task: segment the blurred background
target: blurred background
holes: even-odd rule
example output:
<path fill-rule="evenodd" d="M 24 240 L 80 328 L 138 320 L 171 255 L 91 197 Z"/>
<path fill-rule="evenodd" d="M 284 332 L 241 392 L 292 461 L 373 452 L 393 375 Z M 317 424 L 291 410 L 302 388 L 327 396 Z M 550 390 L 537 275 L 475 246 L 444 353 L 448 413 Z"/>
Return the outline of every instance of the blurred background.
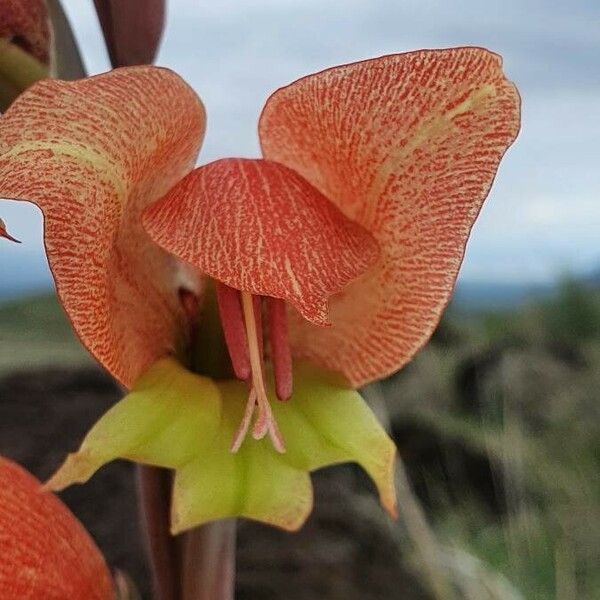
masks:
<path fill-rule="evenodd" d="M 201 163 L 225 156 L 258 156 L 257 117 L 269 93 L 299 77 L 333 65 L 412 49 L 472 45 L 487 47 L 503 56 L 505 71 L 523 96 L 523 131 L 502 162 L 496 181 L 472 234 L 453 303 L 429 345 L 399 374 L 365 393 L 388 422 L 405 464 L 398 476 L 402 512 L 398 524 L 387 523 L 367 485 L 351 467 L 317 475 L 317 511 L 302 534 L 291 536 L 245 524 L 240 535 L 239 598 L 285 598 L 522 599 L 600 599 L 600 405 L 600 167 L 600 4 L 594 0 L 567 3 L 553 0 L 462 1 L 318 0 L 173 0 L 168 6 L 167 25 L 157 63 L 176 70 L 200 93 L 208 112 L 208 128 Z M 42 221 L 37 209 L 25 203 L 0 201 L 0 213 L 22 245 L 0 244 L 0 451 L 29 465 L 40 476 L 46 476 L 118 393 L 75 341 L 56 302 L 42 246 Z M 100 541 L 114 565 L 145 577 L 144 566 L 134 559 L 133 489 L 122 484 L 127 465 L 114 465 L 98 476 L 91 492 L 73 491 L 66 498 Z M 63 2 L 90 75 L 108 70 L 109 64 L 92 2 Z M 132 514 L 109 512 L 119 497 Z M 89 502 L 94 489 L 106 499 L 101 506 Z M 28 427 L 29 437 L 14 425 L 15 419 Z M 132 532 L 121 544 L 113 540 L 124 531 Z M 98 526 L 99 510 L 108 523 Z"/>

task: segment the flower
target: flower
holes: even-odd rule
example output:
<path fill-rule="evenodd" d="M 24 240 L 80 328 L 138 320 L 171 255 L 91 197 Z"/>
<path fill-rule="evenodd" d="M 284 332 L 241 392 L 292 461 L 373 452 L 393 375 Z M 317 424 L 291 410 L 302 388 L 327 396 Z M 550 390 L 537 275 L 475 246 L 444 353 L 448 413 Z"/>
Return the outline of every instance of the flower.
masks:
<path fill-rule="evenodd" d="M 118 456 L 175 469 L 172 527 L 175 532 L 222 516 L 246 516 L 290 529 L 298 528 L 311 510 L 310 471 L 329 464 L 356 460 L 371 475 L 390 514 L 396 509 L 393 481 L 394 446 L 354 389 L 397 371 L 427 342 L 451 294 L 469 232 L 490 187 L 502 155 L 518 134 L 519 98 L 514 86 L 504 77 L 499 56 L 475 47 L 392 55 L 330 69 L 302 79 L 272 94 L 258 123 L 263 159 L 224 159 L 192 170 L 204 133 L 204 109 L 194 93 L 171 71 L 149 67 L 124 69 L 75 83 L 42 82 L 21 97 L 0 122 L 0 195 L 33 201 L 44 211 L 46 246 L 59 297 L 83 343 L 131 393 L 97 423 L 80 446 L 48 484 L 53 490 L 90 477 L 101 465 Z M 218 353 L 220 339 L 224 338 L 236 380 L 219 380 L 186 371 L 194 333 L 203 357 Z M 222 325 L 216 335 L 209 330 L 212 280 Z M 255 440 L 243 442 L 249 430 Z M 263 316 L 268 343 L 263 341 Z"/>
<path fill-rule="evenodd" d="M 50 31 L 48 14 L 44 0 L 3 0 L 0 12 L 0 37 L 7 43 L 12 44 L 19 47 L 43 64 L 49 65 Z"/>
<path fill-rule="evenodd" d="M 2 558 L 0 562 L 0 597 L 25 599 L 52 598 L 68 598 L 72 600 L 106 600 L 115 598 L 115 593 L 108 569 L 100 552 L 81 524 L 60 500 L 50 493 L 42 493 L 39 482 L 18 465 L 0 456 L 0 545 L 2 549 Z"/>
<path fill-rule="evenodd" d="M 48 14 L 44 0 L 4 0 L 0 9 L 0 111 L 5 110 L 21 91 L 25 89 L 35 82 L 47 76 L 50 59 L 50 28 Z"/>

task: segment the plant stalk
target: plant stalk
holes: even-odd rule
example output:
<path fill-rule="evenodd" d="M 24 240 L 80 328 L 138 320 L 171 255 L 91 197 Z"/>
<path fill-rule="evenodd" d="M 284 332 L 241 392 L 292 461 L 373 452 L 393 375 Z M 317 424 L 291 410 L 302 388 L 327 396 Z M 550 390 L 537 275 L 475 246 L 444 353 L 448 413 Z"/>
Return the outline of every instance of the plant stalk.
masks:
<path fill-rule="evenodd" d="M 234 600 L 235 586 L 236 521 L 232 519 L 213 522 L 188 531 L 175 538 L 171 536 L 169 529 L 171 500 L 173 483 L 171 473 L 163 469 L 140 467 L 141 476 L 140 495 L 154 576 L 156 600 Z M 188 366 L 193 372 L 216 379 L 231 377 L 231 365 L 224 341 L 213 285 L 207 285 L 202 300 L 201 314 L 191 315 L 193 322 Z"/>
<path fill-rule="evenodd" d="M 182 589 L 181 600 L 234 600 L 235 576 L 236 522 L 232 519 L 215 522 L 202 526 L 183 534 L 181 541 L 181 563 Z"/>
<path fill-rule="evenodd" d="M 172 489 L 172 475 L 168 470 L 144 465 L 138 465 L 138 494 L 141 516 L 145 533 L 147 550 L 152 570 L 154 595 L 155 600 L 179 600 L 180 596 L 179 567 L 177 545 L 169 530 L 171 493 Z"/>

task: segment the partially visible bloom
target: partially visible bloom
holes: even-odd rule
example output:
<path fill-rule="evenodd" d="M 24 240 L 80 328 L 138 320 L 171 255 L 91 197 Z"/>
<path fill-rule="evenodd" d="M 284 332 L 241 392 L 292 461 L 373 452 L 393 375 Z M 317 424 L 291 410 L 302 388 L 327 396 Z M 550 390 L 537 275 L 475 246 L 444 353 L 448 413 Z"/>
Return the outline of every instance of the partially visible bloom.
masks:
<path fill-rule="evenodd" d="M 4 111 L 21 92 L 35 82 L 47 76 L 50 62 L 50 23 L 44 0 L 0 0 L 0 111 Z"/>
<path fill-rule="evenodd" d="M 106 43 L 112 66 L 117 67 L 151 64 L 155 58 L 164 26 L 165 16 L 165 0 L 94 0 L 95 5 Z"/>
<path fill-rule="evenodd" d="M 174 73 L 156 68 L 129 68 L 75 83 L 44 82 L 22 96 L 0 122 L 0 195 L 34 201 L 44 211 L 46 248 L 61 301 L 83 343 L 132 392 L 97 423 L 80 448 L 48 483 L 53 490 L 89 478 L 100 465 L 119 456 L 175 469 L 172 527 L 176 531 L 226 516 L 245 516 L 295 530 L 311 511 L 312 495 L 308 472 L 330 464 L 356 460 L 371 475 L 390 514 L 396 510 L 393 479 L 394 445 L 354 389 L 386 376 L 406 364 L 429 338 L 451 294 L 469 233 L 503 155 L 519 129 L 519 95 L 503 75 L 499 56 L 479 48 L 462 48 L 393 55 L 334 68 L 302 79 L 272 94 L 263 111 L 258 128 L 265 159 L 223 159 L 191 171 L 204 133 L 204 112 L 198 99 Z M 189 373 L 181 365 L 190 363 L 190 337 L 197 317 L 205 319 L 213 279 L 222 327 L 236 381 L 217 381 Z M 201 346 L 203 354 L 216 352 L 218 344 Z"/>
<path fill-rule="evenodd" d="M 50 43 L 50 26 L 45 0 L 1 0 L 0 5 L 0 36 L 3 40 L 21 48 L 43 64 L 49 65 Z"/>
<path fill-rule="evenodd" d="M 116 597 L 109 571 L 98 549 L 81 524 L 60 500 L 50 493 L 42 491 L 40 483 L 17 464 L 0 457 L 0 595 L 1 599 L 36 600 L 46 599 L 67 600 L 111 600 Z"/>

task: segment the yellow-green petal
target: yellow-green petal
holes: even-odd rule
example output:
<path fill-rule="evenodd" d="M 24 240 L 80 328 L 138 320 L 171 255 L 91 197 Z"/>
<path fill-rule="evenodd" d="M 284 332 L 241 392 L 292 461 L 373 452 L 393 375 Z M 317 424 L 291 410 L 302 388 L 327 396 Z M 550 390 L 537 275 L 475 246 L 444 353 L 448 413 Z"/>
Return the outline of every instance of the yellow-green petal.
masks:
<path fill-rule="evenodd" d="M 182 466 L 197 456 L 207 446 L 211 445 L 218 430 L 221 416 L 220 391 L 211 379 L 190 373 L 172 359 L 164 359 L 157 362 L 140 378 L 131 392 L 102 416 L 87 435 L 78 451 L 69 455 L 63 465 L 45 485 L 53 491 L 59 491 L 75 483 L 84 483 L 103 465 L 118 458 L 125 458 L 135 462 L 170 468 Z"/>
<path fill-rule="evenodd" d="M 155 364 L 136 384 L 132 392 L 105 414 L 91 430 L 78 452 L 69 456 L 62 467 L 46 485 L 56 491 L 74 483 L 86 481 L 100 466 L 118 457 L 175 470 L 171 528 L 174 534 L 207 522 L 228 517 L 244 517 L 277 526 L 287 530 L 296 530 L 304 523 L 312 508 L 312 487 L 308 473 L 324 466 L 346 462 L 358 462 L 376 483 L 382 503 L 391 514 L 395 515 L 395 498 L 393 477 L 395 446 L 358 393 L 344 388 L 327 374 L 304 366 L 294 369 L 295 390 L 293 398 L 287 403 L 274 402 L 272 408 L 286 442 L 287 452 L 279 455 L 267 440 L 246 439 L 238 453 L 230 453 L 231 442 L 241 420 L 248 393 L 246 386 L 238 381 L 216 382 L 189 372 L 169 358 Z"/>

